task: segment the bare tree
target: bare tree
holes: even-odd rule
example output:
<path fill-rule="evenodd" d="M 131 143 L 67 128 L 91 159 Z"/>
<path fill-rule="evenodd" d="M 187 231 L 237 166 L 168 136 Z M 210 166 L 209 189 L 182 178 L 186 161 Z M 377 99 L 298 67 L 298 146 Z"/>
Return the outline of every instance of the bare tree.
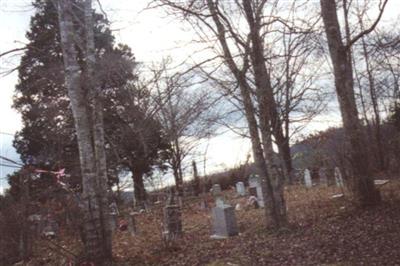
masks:
<path fill-rule="evenodd" d="M 165 60 L 158 68 L 152 70 L 154 76 L 152 86 L 154 104 L 157 110 L 154 114 L 160 122 L 164 133 L 170 144 L 168 164 L 172 170 L 175 180 L 176 188 L 179 196 L 183 195 L 184 160 L 193 153 L 195 149 L 199 144 L 199 140 L 206 138 L 213 134 L 216 128 L 214 123 L 218 117 L 218 113 L 214 111 L 213 106 L 217 104 L 218 98 L 212 97 L 210 93 L 201 88 L 202 83 L 195 72 L 191 71 L 186 71 L 182 72 L 176 71 L 171 71 L 171 62 Z"/>
<path fill-rule="evenodd" d="M 336 8 L 336 1 L 326 0 L 320 0 L 321 8 L 321 12 L 328 42 L 329 50 L 334 70 L 335 84 L 342 116 L 343 125 L 350 149 L 349 150 L 353 172 L 353 190 L 356 197 L 362 205 L 375 205 L 380 201 L 380 197 L 379 193 L 374 186 L 374 182 L 371 173 L 370 168 L 366 154 L 366 142 L 362 125 L 359 119 L 354 90 L 353 69 L 351 58 L 351 46 L 364 36 L 372 31 L 378 23 L 382 15 L 387 0 L 385 0 L 379 11 L 379 16 L 369 28 L 361 32 L 351 39 L 347 18 L 345 20 L 346 43 L 343 43 Z M 344 1 L 345 13 L 345 17 L 347 17 L 347 1 Z"/>
<path fill-rule="evenodd" d="M 248 10 L 247 18 L 243 19 L 244 10 L 242 4 L 215 1 L 193 2 L 195 1 L 180 2 L 163 0 L 158 3 L 171 7 L 174 12 L 182 14 L 184 18 L 190 20 L 201 36 L 209 34 L 217 41 L 221 50 L 217 54 L 234 78 L 239 92 L 240 101 L 246 118 L 253 150 L 253 156 L 262 180 L 266 206 L 266 216 L 272 218 L 272 225 L 276 227 L 283 226 L 286 222 L 286 209 L 283 197 L 283 174 L 280 170 L 280 161 L 274 156 L 271 132 L 282 130 L 276 108 L 268 73 L 265 68 L 261 33 L 259 32 L 261 13 L 263 9 L 264 1 L 252 10 Z M 239 18 L 249 25 L 249 33 L 241 35 L 239 28 L 235 27 L 232 18 Z M 249 80 L 251 66 L 255 79 Z M 243 5 L 252 4 L 244 0 Z M 236 13 L 231 14 L 234 9 Z M 262 80 L 267 77 L 267 81 Z M 205 37 L 206 41 L 210 39 Z"/>
<path fill-rule="evenodd" d="M 391 25 L 382 25 L 381 30 L 375 29 L 368 35 L 361 38 L 359 43 L 352 47 L 353 62 L 355 75 L 359 92 L 358 99 L 361 104 L 363 116 L 367 126 L 369 137 L 372 141 L 370 146 L 375 156 L 375 164 L 371 164 L 378 170 L 385 171 L 388 165 L 388 157 L 385 151 L 383 136 L 383 124 L 386 116 L 397 103 L 398 97 L 398 65 L 399 59 L 396 52 L 393 53 L 393 46 L 381 45 L 396 39 L 397 23 Z M 368 11 L 371 10 L 371 1 L 365 1 L 361 3 L 356 2 L 354 13 L 356 24 L 361 30 L 365 30 L 365 24 L 371 23 Z"/>

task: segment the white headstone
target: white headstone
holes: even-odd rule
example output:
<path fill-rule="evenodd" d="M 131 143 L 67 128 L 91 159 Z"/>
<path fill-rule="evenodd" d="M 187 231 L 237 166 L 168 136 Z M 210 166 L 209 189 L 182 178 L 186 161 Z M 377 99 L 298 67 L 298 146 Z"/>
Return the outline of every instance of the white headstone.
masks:
<path fill-rule="evenodd" d="M 264 207 L 264 200 L 262 190 L 260 177 L 257 175 L 251 175 L 249 178 L 249 189 L 254 188 L 256 189 L 256 195 L 258 202 L 258 203 L 260 207 Z"/>
<path fill-rule="evenodd" d="M 304 180 L 306 187 L 310 188 L 311 186 L 312 188 L 312 184 L 311 175 L 309 169 L 305 169 L 304 174 Z"/>
<path fill-rule="evenodd" d="M 241 196 L 245 196 L 246 192 L 245 190 L 245 186 L 243 182 L 237 182 L 236 185 L 236 190 L 238 195 Z"/>
<path fill-rule="evenodd" d="M 342 175 L 340 169 L 337 167 L 336 166 L 334 172 L 335 176 L 335 180 L 336 186 L 341 187 L 345 186 L 344 185 Z"/>

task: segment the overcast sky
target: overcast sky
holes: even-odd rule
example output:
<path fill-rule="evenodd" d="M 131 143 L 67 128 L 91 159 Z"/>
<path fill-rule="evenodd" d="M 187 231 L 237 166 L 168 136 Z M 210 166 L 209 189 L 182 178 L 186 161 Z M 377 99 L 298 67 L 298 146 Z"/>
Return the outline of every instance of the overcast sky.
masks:
<path fill-rule="evenodd" d="M 167 18 L 161 10 L 145 10 L 149 0 L 101 0 L 102 5 L 111 23 L 111 27 L 118 42 L 129 45 L 134 52 L 137 60 L 148 64 L 159 61 L 163 58 L 170 56 L 177 62 L 183 61 L 198 48 L 189 41 L 193 38 L 193 33 L 171 17 Z M 30 17 L 34 11 L 30 4 L 31 0 L 0 0 L 0 34 L 1 38 L 0 47 L 0 53 L 21 46 L 26 43 L 25 34 L 29 27 Z M 212 140 L 208 146 L 208 170 L 219 170 L 239 163 L 245 159 L 250 149 L 248 141 L 242 139 L 231 132 L 229 132 Z M 13 134 L 22 127 L 19 115 L 11 108 L 14 87 L 17 82 L 17 72 L 0 77 L 0 132 L 4 133 Z M 336 125 L 341 121 L 338 112 L 332 112 L 317 118 L 315 122 L 308 126 L 307 131 L 324 129 L 329 126 Z M 14 159 L 19 159 L 11 147 L 12 136 L 0 133 L 0 154 L 12 157 Z M 19 65 L 20 53 L 9 57 L 0 58 L 0 73 L 9 70 Z M 388 13 L 383 19 L 387 19 L 397 13 L 400 8 L 400 0 L 389 0 Z M 5 183 L 4 177 L 11 170 L 0 166 L 0 192 Z M 337 106 L 336 99 L 330 106 Z"/>
<path fill-rule="evenodd" d="M 163 58 L 170 56 L 177 62 L 181 62 L 196 49 L 190 42 L 192 34 L 170 18 L 166 18 L 163 12 L 156 10 L 144 10 L 147 6 L 148 0 L 120 0 L 116 1 L 110 0 L 101 0 L 102 5 L 109 19 L 112 23 L 111 27 L 118 42 L 129 45 L 134 52 L 137 60 L 146 64 L 159 61 Z M 31 0 L 0 0 L 0 33 L 2 37 L 0 44 L 0 53 L 22 46 L 26 43 L 25 34 L 29 27 L 30 17 L 34 11 L 30 5 Z M 12 138 L 9 134 L 13 134 L 22 127 L 18 113 L 11 108 L 14 87 L 17 82 L 17 72 L 8 75 L 0 77 L 0 132 L 8 134 L 0 134 L 0 154 L 18 160 L 18 156 L 11 147 Z M 229 132 L 212 140 L 208 146 L 208 155 L 207 170 L 211 171 L 225 168 L 239 163 L 246 158 L 249 151 L 249 144 L 247 140 L 243 140 L 234 134 Z M 2 58 L 0 64 L 0 72 L 14 68 L 19 65 L 20 54 L 10 57 Z M 12 171 L 12 169 L 0 166 L 0 192 L 6 184 L 5 176 Z M 204 166 L 200 166 L 200 173 Z"/>

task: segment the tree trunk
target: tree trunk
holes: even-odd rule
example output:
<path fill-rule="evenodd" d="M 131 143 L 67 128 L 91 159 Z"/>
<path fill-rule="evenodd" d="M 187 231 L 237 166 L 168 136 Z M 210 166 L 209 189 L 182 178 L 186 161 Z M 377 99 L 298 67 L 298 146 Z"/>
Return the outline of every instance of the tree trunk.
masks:
<path fill-rule="evenodd" d="M 273 94 L 273 90 L 270 81 L 269 74 L 265 65 L 263 45 L 263 42 L 260 35 L 260 20 L 254 17 L 253 10 L 254 9 L 251 5 L 251 1 L 247 0 L 243 0 L 243 6 L 250 29 L 250 37 L 252 45 L 251 50 L 251 58 L 254 74 L 256 89 L 256 95 L 259 105 L 260 127 L 263 144 L 265 161 L 272 180 L 274 202 L 269 202 L 269 204 L 275 204 L 277 218 L 276 219 L 280 225 L 286 224 L 286 208 L 283 196 L 283 190 L 284 176 L 283 171 L 280 170 L 281 160 L 275 159 L 282 154 L 276 155 L 273 150 L 272 138 L 271 133 L 275 131 L 277 137 L 276 138 L 280 148 L 284 145 L 283 140 L 282 129 Z"/>
<path fill-rule="evenodd" d="M 84 9 L 85 15 L 86 51 L 85 57 L 86 61 L 86 81 L 90 94 L 93 98 L 88 100 L 92 100 L 93 143 L 96 162 L 96 174 L 98 182 L 99 203 L 101 219 L 102 236 L 104 240 L 103 245 L 103 250 L 105 253 L 106 258 L 112 259 L 112 234 L 109 216 L 108 191 L 108 182 L 104 135 L 103 107 L 101 97 L 102 97 L 100 89 L 96 86 L 96 82 L 93 77 L 95 76 L 94 70 L 95 62 L 94 25 L 93 19 L 92 0 L 85 0 L 85 5 Z"/>
<path fill-rule="evenodd" d="M 207 0 L 207 4 L 217 29 L 219 41 L 223 50 L 225 61 L 238 83 L 243 103 L 246 118 L 249 130 L 254 160 L 258 171 L 261 177 L 263 194 L 265 195 L 264 200 L 267 207 L 265 208 L 267 221 L 270 217 L 274 227 L 278 228 L 282 225 L 278 209 L 275 201 L 274 192 L 267 165 L 264 157 L 264 153 L 258 130 L 258 124 L 255 116 L 256 112 L 250 95 L 251 89 L 246 79 L 245 72 L 240 70 L 237 66 L 230 51 L 225 34 L 225 29 L 218 17 L 218 13 L 215 5 L 212 0 Z"/>
<path fill-rule="evenodd" d="M 193 187 L 195 196 L 199 196 L 200 192 L 201 194 L 200 187 L 200 179 L 198 174 L 196 162 L 194 161 L 192 162 L 193 172 Z"/>
<path fill-rule="evenodd" d="M 61 41 L 64 62 L 66 85 L 71 104 L 77 137 L 82 178 L 82 201 L 84 217 L 83 225 L 84 229 L 84 242 L 86 259 L 99 265 L 101 265 L 110 259 L 112 253 L 110 239 L 107 235 L 107 221 L 104 221 L 105 199 L 105 195 L 101 193 L 102 189 L 101 184 L 97 178 L 97 173 L 95 151 L 93 144 L 92 127 L 89 110 L 86 97 L 82 87 L 81 80 L 83 80 L 77 58 L 77 51 L 75 47 L 74 36 L 76 33 L 74 26 L 72 6 L 72 2 L 67 0 L 59 0 L 57 3 Z"/>
<path fill-rule="evenodd" d="M 288 137 L 287 138 L 286 136 L 284 141 L 282 141 L 280 148 L 280 153 L 281 153 L 283 158 L 284 168 L 286 171 L 286 175 L 288 183 L 291 184 L 293 183 L 294 176 L 293 167 L 292 163 L 291 150 Z"/>
<path fill-rule="evenodd" d="M 173 142 L 174 150 L 173 150 L 171 166 L 172 166 L 173 173 L 175 181 L 176 188 L 177 194 L 179 197 L 183 197 L 183 182 L 182 163 L 182 159 L 180 147 L 179 140 L 175 138 Z"/>
<path fill-rule="evenodd" d="M 380 195 L 374 186 L 374 182 L 369 168 L 368 155 L 366 148 L 367 145 L 361 123 L 358 117 L 358 112 L 354 94 L 352 68 L 351 61 L 348 56 L 348 50 L 350 49 L 343 44 L 338 21 L 335 1 L 329 0 L 320 0 L 321 8 L 321 12 L 327 37 L 330 54 L 334 70 L 336 92 L 338 97 L 346 139 L 349 145 L 349 149 L 351 164 L 353 172 L 353 182 L 352 189 L 357 200 L 364 206 L 377 204 L 380 200 Z"/>
<path fill-rule="evenodd" d="M 143 173 L 139 171 L 135 171 L 135 169 L 131 169 L 132 176 L 133 180 L 134 188 L 134 195 L 137 208 L 138 206 L 140 209 L 144 209 L 146 208 L 146 204 L 145 203 L 147 199 L 147 195 L 144 184 L 143 177 Z"/>
<path fill-rule="evenodd" d="M 181 173 L 179 163 L 174 160 L 173 159 L 172 167 L 175 183 L 175 185 L 177 193 L 178 196 L 181 197 L 183 196 L 183 178 L 182 180 Z"/>

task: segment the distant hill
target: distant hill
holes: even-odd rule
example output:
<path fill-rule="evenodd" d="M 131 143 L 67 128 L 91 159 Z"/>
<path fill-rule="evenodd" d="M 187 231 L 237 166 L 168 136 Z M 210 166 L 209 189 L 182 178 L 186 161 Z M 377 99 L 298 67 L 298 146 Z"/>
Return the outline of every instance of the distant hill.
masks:
<path fill-rule="evenodd" d="M 344 129 L 335 127 L 308 136 L 303 140 L 295 144 L 291 148 L 294 168 L 300 168 L 298 169 L 325 167 L 332 168 L 336 166 L 346 169 L 350 169 L 349 161 L 345 158 L 348 158 L 348 150 L 346 153 Z M 388 173 L 397 173 L 400 169 L 399 165 L 400 157 L 400 135 L 398 130 L 391 124 L 387 122 L 381 125 L 382 149 L 384 152 L 384 167 Z M 367 141 L 366 145 L 367 153 L 365 156 L 369 156 L 369 162 L 371 167 L 375 172 L 379 172 L 378 146 L 375 136 L 375 130 L 373 127 L 369 128 L 365 127 L 365 131 Z"/>

